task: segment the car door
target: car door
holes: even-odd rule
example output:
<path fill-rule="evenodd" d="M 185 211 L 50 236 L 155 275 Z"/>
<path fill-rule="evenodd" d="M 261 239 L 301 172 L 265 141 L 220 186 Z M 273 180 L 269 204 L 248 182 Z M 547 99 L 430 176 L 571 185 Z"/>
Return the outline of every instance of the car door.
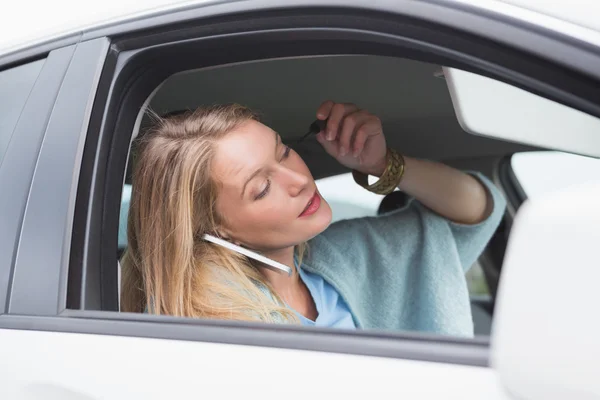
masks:
<path fill-rule="evenodd" d="M 387 45 L 372 38 L 384 36 L 381 26 L 391 29 L 416 25 L 411 34 L 446 48 L 446 58 L 454 51 L 435 31 L 447 27 L 434 25 L 452 8 L 403 4 L 406 10 L 386 3 L 371 10 L 377 16 L 361 22 L 362 7 L 336 11 L 322 6 L 307 9 L 299 3 L 283 12 L 268 2 L 257 2 L 251 14 L 244 4 L 231 3 L 176 9 L 141 20 L 133 20 L 88 30 L 77 43 L 59 47 L 48 54 L 48 60 L 60 53 L 63 73 L 55 82 L 55 97 L 35 94 L 35 86 L 27 103 L 45 98 L 52 113 L 40 123 L 39 155 L 32 144 L 18 152 L 12 143 L 8 152 L 34 162 L 30 178 L 19 178 L 23 196 L 12 200 L 14 209 L 22 206 L 21 217 L 14 220 L 12 256 L 2 264 L 7 283 L 0 299 L 7 299 L 0 316 L 0 392 L 3 398 L 58 398 L 62 399 L 187 397 L 210 394 L 218 396 L 304 397 L 318 394 L 427 398 L 508 398 L 488 363 L 489 339 L 464 340 L 414 333 L 348 332 L 178 318 L 117 312 L 115 259 L 119 201 L 131 133 L 138 116 L 130 111 L 149 95 L 134 85 L 157 86 L 162 79 L 152 71 L 157 37 L 176 44 L 164 45 L 163 57 L 173 56 L 171 66 L 190 61 L 178 57 L 177 46 L 185 46 L 187 39 L 194 38 L 213 51 L 207 62 L 215 65 L 250 56 L 242 49 L 268 43 L 260 57 L 286 56 L 299 49 L 281 38 L 287 32 L 302 38 L 304 45 L 314 45 L 324 39 L 336 41 L 335 35 L 350 34 L 335 44 L 349 48 L 363 39 L 375 51 L 387 51 Z M 594 108 L 584 92 L 577 93 L 581 107 Z M 485 21 L 487 17 L 456 8 L 455 12 Z M 353 31 L 368 27 L 374 32 L 368 39 Z M 576 90 L 586 82 L 573 77 L 570 82 Z M 410 51 L 409 41 L 403 36 L 402 43 Z M 299 23 L 303 32 L 291 29 Z M 420 12 L 420 23 L 412 20 Z M 506 29 L 519 30 L 506 24 Z"/>
<path fill-rule="evenodd" d="M 200 327 L 193 321 L 176 321 L 167 317 L 107 315 L 102 311 L 89 311 L 84 315 L 69 309 L 65 302 L 68 281 L 74 279 L 67 270 L 70 253 L 66 243 L 73 221 L 64 217 L 72 203 L 72 172 L 81 161 L 86 132 L 89 128 L 89 111 L 98 95 L 99 72 L 109 47 L 108 38 L 99 38 L 78 45 L 56 101 L 44 138 L 44 151 L 40 154 L 22 227 L 6 314 L 0 316 L 3 361 L 1 365 L 3 398 L 18 399 L 43 397 L 60 399 L 189 397 L 201 392 L 225 397 L 242 396 L 252 393 L 266 398 L 284 395 L 298 398 L 313 395 L 316 387 L 342 394 L 386 395 L 395 394 L 428 397 L 442 397 L 448 390 L 465 395 L 463 387 L 469 384 L 476 398 L 483 394 L 492 398 L 497 395 L 492 374 L 486 366 L 487 341 L 440 341 L 423 338 L 406 340 L 398 339 L 391 345 L 380 346 L 390 337 L 379 334 L 335 334 L 321 330 L 305 332 L 298 328 L 203 323 Z M 305 374 L 308 369 L 312 377 L 310 384 L 296 386 L 292 381 Z M 95 301 L 93 295 L 84 293 L 82 302 L 92 308 Z M 403 376 L 407 382 L 398 386 L 396 376 Z M 440 385 L 427 385 L 434 378 Z M 56 179 L 67 175 L 70 179 Z"/>

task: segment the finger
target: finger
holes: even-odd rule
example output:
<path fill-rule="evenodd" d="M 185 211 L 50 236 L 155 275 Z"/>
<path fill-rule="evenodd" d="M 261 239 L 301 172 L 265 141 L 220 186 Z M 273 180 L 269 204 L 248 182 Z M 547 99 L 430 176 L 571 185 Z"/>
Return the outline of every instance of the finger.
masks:
<path fill-rule="evenodd" d="M 365 125 L 363 125 L 357 130 L 354 141 L 353 146 L 353 157 L 358 158 L 361 154 L 365 144 L 368 138 L 368 133 L 367 129 Z"/>
<path fill-rule="evenodd" d="M 327 100 L 320 105 L 317 111 L 317 118 L 320 120 L 325 120 L 328 118 L 335 103 L 331 100 Z"/>
<path fill-rule="evenodd" d="M 379 129 L 380 123 L 377 117 L 370 114 L 363 122 L 361 126 L 357 126 L 356 131 L 352 145 L 352 151 L 354 158 L 359 157 L 363 150 L 366 142 L 372 134 L 372 133 L 376 133 Z"/>
<path fill-rule="evenodd" d="M 344 116 L 346 112 L 345 106 L 341 103 L 337 103 L 333 105 L 333 106 L 330 114 L 328 118 L 326 129 L 326 138 L 328 141 L 332 141 L 336 139 L 339 128 L 341 121 Z"/>
<path fill-rule="evenodd" d="M 326 140 L 325 133 L 321 132 L 316 135 L 317 140 L 328 154 L 335 158 L 337 158 L 338 154 L 338 143 L 335 141 L 330 141 Z"/>
<path fill-rule="evenodd" d="M 365 123 L 369 119 L 370 115 L 367 111 L 363 110 L 359 110 L 345 116 L 342 122 L 342 126 L 338 139 L 340 156 L 343 156 L 353 151 L 351 145 L 353 137 L 355 134 L 357 129 Z"/>
<path fill-rule="evenodd" d="M 338 134 L 341 124 L 343 117 L 348 114 L 357 110 L 358 109 L 354 104 L 350 104 L 337 103 L 333 105 L 330 115 L 329 114 L 326 130 L 327 135 L 326 136 L 327 140 L 331 141 L 335 140 Z"/>

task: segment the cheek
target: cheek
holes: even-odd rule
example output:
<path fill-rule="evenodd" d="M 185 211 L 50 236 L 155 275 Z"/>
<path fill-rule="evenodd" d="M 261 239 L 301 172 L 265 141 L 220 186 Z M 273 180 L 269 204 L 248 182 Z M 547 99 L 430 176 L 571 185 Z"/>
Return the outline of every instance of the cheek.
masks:
<path fill-rule="evenodd" d="M 279 188 L 273 188 L 267 197 L 247 205 L 244 209 L 240 208 L 241 212 L 239 216 L 239 220 L 243 226 L 252 231 L 258 232 L 268 230 L 281 231 L 283 227 L 288 226 L 291 220 L 295 219 L 294 208 L 289 201 L 289 197 Z"/>
<path fill-rule="evenodd" d="M 293 208 L 288 204 L 288 199 L 280 189 L 273 189 L 269 195 L 263 199 L 252 202 L 248 202 L 240 201 L 224 194 L 217 201 L 217 209 L 226 228 L 230 230 L 233 236 L 253 236 L 258 237 L 263 235 L 268 232 L 281 232 L 284 227 L 289 225 L 290 220 L 296 218 L 293 214 Z"/>

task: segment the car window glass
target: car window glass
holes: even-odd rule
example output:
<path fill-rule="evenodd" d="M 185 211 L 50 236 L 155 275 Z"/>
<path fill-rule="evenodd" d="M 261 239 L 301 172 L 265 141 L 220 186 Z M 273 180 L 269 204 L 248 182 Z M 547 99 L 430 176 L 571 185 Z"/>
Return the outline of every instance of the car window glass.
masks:
<path fill-rule="evenodd" d="M 22 110 L 44 62 L 44 60 L 41 60 L 5 70 L 0 72 L 0 165 L 1 165 L 13 131 L 19 119 Z"/>
<path fill-rule="evenodd" d="M 511 158 L 511 167 L 521 187 L 529 198 L 535 197 L 563 189 L 569 186 L 600 180 L 600 159 L 553 151 L 537 151 L 535 152 L 525 152 L 514 154 Z"/>

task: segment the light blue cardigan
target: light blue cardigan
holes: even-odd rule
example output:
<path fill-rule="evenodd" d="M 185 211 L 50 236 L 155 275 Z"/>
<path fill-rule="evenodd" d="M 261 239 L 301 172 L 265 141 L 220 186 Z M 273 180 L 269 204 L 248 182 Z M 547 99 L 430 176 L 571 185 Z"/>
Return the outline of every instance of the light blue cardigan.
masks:
<path fill-rule="evenodd" d="M 406 207 L 381 216 L 344 220 L 333 224 L 321 234 L 309 242 L 309 253 L 301 267 L 321 276 L 334 287 L 346 302 L 353 315 L 357 327 L 402 330 L 414 330 L 461 336 L 473 336 L 473 324 L 465 273 L 478 258 L 500 222 L 507 204 L 498 189 L 482 174 L 473 173 L 489 190 L 494 204 L 492 214 L 484 221 L 475 225 L 464 225 L 451 222 L 428 209 L 416 200 L 411 201 Z"/>

